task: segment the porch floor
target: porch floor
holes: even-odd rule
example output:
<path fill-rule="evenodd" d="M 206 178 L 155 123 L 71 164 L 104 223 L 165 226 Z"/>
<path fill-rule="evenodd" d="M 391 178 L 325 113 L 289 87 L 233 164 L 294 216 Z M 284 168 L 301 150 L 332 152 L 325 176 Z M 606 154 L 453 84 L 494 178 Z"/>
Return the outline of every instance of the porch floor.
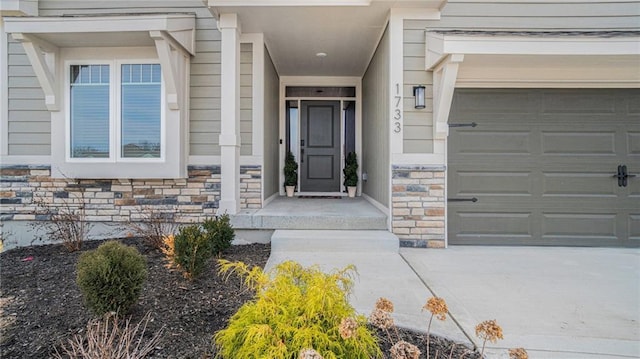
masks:
<path fill-rule="evenodd" d="M 352 198 L 304 198 L 296 197 L 292 198 L 282 197 L 277 197 L 261 209 L 245 210 L 232 217 L 232 223 L 235 228 L 242 229 L 322 229 L 345 230 L 387 230 L 387 216 L 362 197 Z"/>

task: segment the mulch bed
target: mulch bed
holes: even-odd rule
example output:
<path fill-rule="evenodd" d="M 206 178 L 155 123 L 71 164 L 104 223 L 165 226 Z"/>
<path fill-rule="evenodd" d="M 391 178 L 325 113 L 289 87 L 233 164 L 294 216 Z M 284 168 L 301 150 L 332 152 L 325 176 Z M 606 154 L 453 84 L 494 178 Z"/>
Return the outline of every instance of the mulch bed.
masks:
<path fill-rule="evenodd" d="M 81 294 L 75 283 L 75 268 L 80 252 L 69 253 L 60 245 L 46 245 L 11 250 L 0 255 L 0 358 L 48 358 L 64 342 L 75 334 L 84 332 L 88 321 L 95 316 L 84 306 Z M 139 321 L 150 311 L 152 319 L 147 328 L 147 333 L 154 333 L 165 325 L 164 333 L 152 356 L 156 358 L 212 358 L 216 353 L 211 344 L 212 334 L 226 326 L 228 320 L 242 304 L 251 298 L 252 294 L 244 289 L 237 278 L 223 279 L 216 274 L 213 260 L 207 273 L 192 282 L 186 280 L 180 272 L 166 268 L 166 261 L 161 253 L 139 239 L 124 239 L 123 243 L 137 247 L 146 258 L 148 265 L 148 278 L 139 301 L 131 313 L 133 322 Z M 251 265 L 264 266 L 270 254 L 270 245 L 253 244 L 242 246 L 234 246 L 224 255 L 225 259 L 244 262 Z M 431 358 L 438 352 L 438 358 L 479 358 L 478 354 L 458 344 L 451 355 L 452 343 L 441 338 L 431 337 Z M 401 330 L 401 338 L 418 345 L 424 353 L 424 335 Z M 390 344 L 384 335 L 380 332 L 381 346 L 386 355 L 389 351 Z M 93 241 L 85 243 L 83 250 L 95 249 L 102 242 Z"/>

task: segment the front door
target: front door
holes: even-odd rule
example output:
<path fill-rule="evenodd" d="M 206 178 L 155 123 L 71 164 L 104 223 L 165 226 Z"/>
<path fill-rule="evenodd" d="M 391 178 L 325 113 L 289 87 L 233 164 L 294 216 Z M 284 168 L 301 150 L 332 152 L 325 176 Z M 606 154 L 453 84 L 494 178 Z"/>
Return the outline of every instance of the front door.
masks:
<path fill-rule="evenodd" d="M 300 148 L 301 192 L 340 192 L 340 114 L 340 101 L 301 101 Z"/>

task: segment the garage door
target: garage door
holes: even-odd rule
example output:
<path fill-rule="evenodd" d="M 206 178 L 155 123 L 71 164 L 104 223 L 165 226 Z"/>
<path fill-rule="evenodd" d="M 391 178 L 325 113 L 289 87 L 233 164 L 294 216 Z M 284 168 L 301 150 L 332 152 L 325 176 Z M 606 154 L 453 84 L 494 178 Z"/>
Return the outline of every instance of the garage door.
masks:
<path fill-rule="evenodd" d="M 617 246 L 640 246 L 640 123 L 640 89 L 460 89 L 455 92 L 450 118 L 450 132 L 448 146 L 448 236 L 450 244 Z"/>

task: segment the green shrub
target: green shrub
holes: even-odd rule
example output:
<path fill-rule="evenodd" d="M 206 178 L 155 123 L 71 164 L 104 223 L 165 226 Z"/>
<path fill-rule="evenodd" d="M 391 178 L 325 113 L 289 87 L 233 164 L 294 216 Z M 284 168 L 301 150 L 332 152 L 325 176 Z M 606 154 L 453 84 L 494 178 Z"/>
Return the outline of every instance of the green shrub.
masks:
<path fill-rule="evenodd" d="M 328 274 L 323 273 L 316 267 L 304 268 L 300 264 L 290 261 L 282 263 L 275 268 L 273 273 L 266 273 L 257 267 L 250 269 L 243 263 L 233 263 L 220 259 L 220 273 L 235 273 L 244 278 L 244 284 L 256 291 L 256 299 L 245 304 L 233 315 L 227 328 L 216 333 L 213 339 L 217 347 L 217 356 L 226 359 L 262 358 L 281 359 L 296 359 L 303 349 L 312 348 L 326 359 L 348 358 L 352 359 L 381 357 L 381 353 L 375 337 L 366 325 L 366 318 L 357 314 L 347 301 L 347 294 L 352 288 L 352 275 L 356 272 L 353 266 Z"/>
<path fill-rule="evenodd" d="M 202 225 L 204 229 L 208 241 L 212 242 L 212 253 L 217 256 L 221 255 L 226 250 L 231 247 L 232 242 L 235 237 L 234 230 L 230 223 L 230 218 L 228 214 L 224 214 L 224 215 L 205 220 Z"/>
<path fill-rule="evenodd" d="M 202 230 L 200 225 L 195 224 L 181 228 L 178 233 L 174 238 L 173 259 L 174 263 L 184 271 L 186 277 L 192 280 L 199 276 L 205 268 L 208 260 L 212 255 L 213 243 L 205 234 Z"/>
<path fill-rule="evenodd" d="M 355 152 L 349 152 L 346 157 L 345 166 L 343 170 L 344 178 L 344 186 L 357 186 L 358 180 L 358 171 L 357 173 L 358 167 L 357 156 Z"/>
<path fill-rule="evenodd" d="M 96 314 L 101 315 L 108 312 L 115 312 L 122 313 L 126 312 L 137 302 L 147 275 L 146 260 L 135 248 L 127 246 L 115 241 L 110 241 L 100 245 L 97 249 L 83 253 L 79 258 L 77 266 L 77 282 L 83 294 L 87 304 Z"/>

